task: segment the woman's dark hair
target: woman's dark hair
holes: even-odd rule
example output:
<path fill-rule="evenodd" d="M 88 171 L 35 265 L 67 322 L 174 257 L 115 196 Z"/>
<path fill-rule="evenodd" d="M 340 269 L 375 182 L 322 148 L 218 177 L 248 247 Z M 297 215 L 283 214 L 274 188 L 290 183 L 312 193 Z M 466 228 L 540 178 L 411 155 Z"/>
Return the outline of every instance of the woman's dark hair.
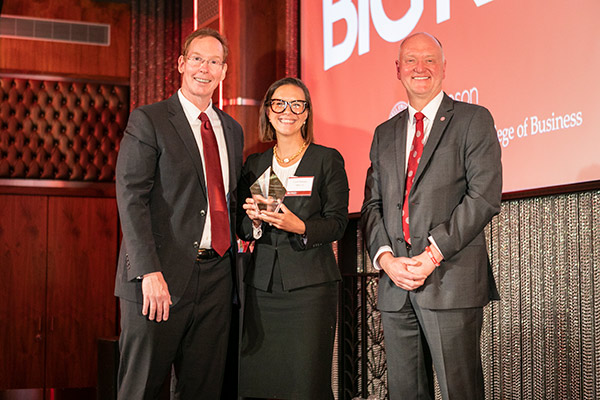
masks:
<path fill-rule="evenodd" d="M 314 140 L 313 129 L 312 103 L 309 91 L 305 84 L 300 79 L 293 77 L 286 77 L 275 82 L 270 86 L 265 95 L 259 111 L 259 137 L 262 142 L 267 142 L 276 140 L 276 132 L 269 120 L 268 114 L 269 106 L 271 100 L 274 92 L 280 87 L 286 85 L 292 85 L 302 89 L 307 103 L 306 111 L 308 114 L 307 119 L 301 130 L 302 136 L 306 143 L 310 143 Z"/>

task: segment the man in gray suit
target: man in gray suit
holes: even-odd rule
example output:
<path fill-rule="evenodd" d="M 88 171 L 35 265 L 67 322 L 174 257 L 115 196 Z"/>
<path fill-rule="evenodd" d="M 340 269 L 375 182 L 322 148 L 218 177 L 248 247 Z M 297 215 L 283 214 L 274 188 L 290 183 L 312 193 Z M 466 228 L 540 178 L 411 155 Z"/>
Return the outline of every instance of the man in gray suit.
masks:
<path fill-rule="evenodd" d="M 191 34 L 186 40 L 177 66 L 183 78 L 180 90 L 167 100 L 135 109 L 130 116 L 124 137 L 121 142 L 116 171 L 117 200 L 123 235 L 116 280 L 115 294 L 120 298 L 121 322 L 118 399 L 156 399 L 163 383 L 173 368 L 176 380 L 175 393 L 177 399 L 219 399 L 223 379 L 232 304 L 232 269 L 236 255 L 235 228 L 236 188 L 242 165 L 243 133 L 239 123 L 213 105 L 211 99 L 214 91 L 226 75 L 227 43 L 219 33 L 210 29 L 200 29 Z"/>
<path fill-rule="evenodd" d="M 498 297 L 488 258 L 483 228 L 500 209 L 502 185 L 500 151 L 492 117 L 486 108 L 453 100 L 442 91 L 446 63 L 440 41 L 426 33 L 415 33 L 402 42 L 396 66 L 398 78 L 406 89 L 409 101 L 408 108 L 376 128 L 370 153 L 371 165 L 367 174 L 361 222 L 367 248 L 376 268 L 381 269 L 378 293 L 378 307 L 381 312 L 385 338 L 390 399 L 434 399 L 433 366 L 444 399 L 484 399 L 484 390 L 480 351 L 480 338 L 484 307 L 490 300 Z"/>

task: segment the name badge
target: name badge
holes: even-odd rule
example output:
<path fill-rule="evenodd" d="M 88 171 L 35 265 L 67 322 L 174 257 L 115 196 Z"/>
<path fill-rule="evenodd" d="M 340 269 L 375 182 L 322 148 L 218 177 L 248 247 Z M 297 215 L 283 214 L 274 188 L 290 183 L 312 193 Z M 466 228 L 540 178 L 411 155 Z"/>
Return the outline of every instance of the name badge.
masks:
<path fill-rule="evenodd" d="M 309 177 L 303 176 L 293 176 L 288 178 L 286 196 L 311 196 L 314 176 Z"/>

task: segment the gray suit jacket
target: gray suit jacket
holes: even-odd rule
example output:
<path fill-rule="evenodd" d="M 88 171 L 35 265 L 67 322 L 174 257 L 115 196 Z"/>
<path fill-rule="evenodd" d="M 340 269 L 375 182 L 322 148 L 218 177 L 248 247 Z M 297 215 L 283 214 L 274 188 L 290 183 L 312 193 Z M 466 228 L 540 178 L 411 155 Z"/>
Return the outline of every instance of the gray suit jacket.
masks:
<path fill-rule="evenodd" d="M 151 272 L 162 271 L 168 286 L 174 305 L 184 292 L 193 269 L 204 226 L 207 210 L 207 192 L 201 157 L 193 134 L 176 93 L 167 100 L 137 108 L 131 113 L 120 147 L 116 171 L 116 194 L 123 235 L 116 278 L 115 295 L 131 301 L 142 302 L 141 283 L 135 278 Z M 237 249 L 235 240 L 236 190 L 242 167 L 243 133 L 241 126 L 231 117 L 215 107 L 222 123 L 229 160 L 229 204 L 233 262 Z"/>
<path fill-rule="evenodd" d="M 480 106 L 454 101 L 445 94 L 422 154 L 409 199 L 412 251 L 408 254 L 403 232 L 401 216 L 404 199 L 406 138 L 408 111 L 405 110 L 376 128 L 370 154 L 371 164 L 367 174 L 361 223 L 368 251 L 372 257 L 383 245 L 391 246 L 395 256 L 410 256 L 420 254 L 429 243 L 428 237 L 432 236 L 444 256 L 444 261 L 428 278 L 423 286 L 413 292 L 422 307 L 436 309 L 479 307 L 498 297 L 489 262 L 483 229 L 493 216 L 499 212 L 501 203 L 501 153 L 492 117 L 488 110 Z M 396 286 L 383 271 L 379 286 L 378 308 L 383 311 L 398 311 L 404 303 L 408 292 Z"/>
<path fill-rule="evenodd" d="M 306 228 L 306 244 L 300 235 L 283 231 L 263 223 L 263 234 L 255 243 L 253 254 L 253 264 L 249 269 L 243 281 L 258 289 L 267 290 L 271 279 L 275 263 L 279 264 L 284 289 L 289 290 L 342 279 L 332 249 L 332 242 L 339 239 L 343 236 L 348 219 L 348 202 L 349 188 L 343 158 L 337 150 L 314 144 L 310 144 L 296 170 L 295 176 L 314 176 L 311 196 L 286 197 L 283 202 L 294 214 L 304 221 Z M 249 186 L 272 164 L 273 150 L 269 148 L 266 152 L 249 156 L 244 166 L 239 186 L 240 204 L 238 211 L 238 235 L 244 240 L 253 240 L 252 231 L 252 223 L 241 206 L 250 193 Z"/>

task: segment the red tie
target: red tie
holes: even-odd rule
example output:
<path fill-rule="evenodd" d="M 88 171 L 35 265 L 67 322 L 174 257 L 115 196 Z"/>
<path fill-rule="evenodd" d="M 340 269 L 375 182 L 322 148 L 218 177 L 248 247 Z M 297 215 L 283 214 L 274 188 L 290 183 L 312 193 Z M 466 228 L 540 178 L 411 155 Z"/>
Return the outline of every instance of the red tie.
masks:
<path fill-rule="evenodd" d="M 408 201 L 409 195 L 418 166 L 422 154 L 424 143 L 424 125 L 423 121 L 424 117 L 424 113 L 418 112 L 414 115 L 416 122 L 416 128 L 408 160 L 404 200 L 402 212 L 403 229 L 405 241 L 411 244 L 409 226 L 409 208 Z"/>
<path fill-rule="evenodd" d="M 199 117 L 201 121 L 201 133 L 208 194 L 210 210 L 212 243 L 212 247 L 221 257 L 230 248 L 230 230 L 227 206 L 225 195 L 221 165 L 217 141 L 209 119 L 206 113 L 202 112 Z"/>

